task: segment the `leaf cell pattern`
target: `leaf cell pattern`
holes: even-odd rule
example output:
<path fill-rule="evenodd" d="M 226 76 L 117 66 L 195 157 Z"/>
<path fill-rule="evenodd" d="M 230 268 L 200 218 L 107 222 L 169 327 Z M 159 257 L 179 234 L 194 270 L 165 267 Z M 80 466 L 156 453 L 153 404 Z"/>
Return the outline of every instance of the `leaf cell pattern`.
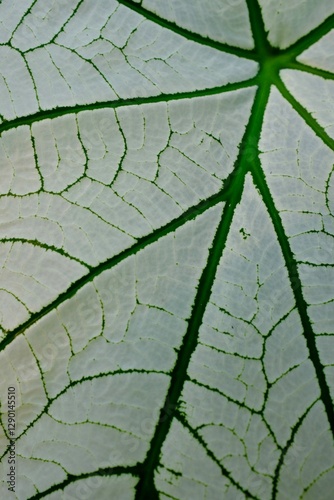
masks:
<path fill-rule="evenodd" d="M 334 306 L 334 126 L 332 108 L 334 96 L 333 50 L 334 12 L 333 2 L 255 0 L 193 1 L 120 0 L 2 1 L 0 5 L 0 241 L 0 399 L 1 403 L 0 498 L 67 500 L 82 499 L 158 500 L 331 499 L 334 481 Z M 8 492 L 7 478 L 10 437 L 8 430 L 7 386 L 14 386 L 17 394 L 16 459 L 16 492 Z"/>

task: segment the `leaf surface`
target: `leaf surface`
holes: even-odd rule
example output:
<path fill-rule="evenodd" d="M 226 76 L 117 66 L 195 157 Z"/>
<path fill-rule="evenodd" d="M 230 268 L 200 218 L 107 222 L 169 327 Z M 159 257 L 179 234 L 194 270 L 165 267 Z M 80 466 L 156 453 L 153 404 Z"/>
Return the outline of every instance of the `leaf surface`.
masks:
<path fill-rule="evenodd" d="M 334 479 L 334 373 L 333 366 L 334 284 L 334 221 L 333 48 L 334 10 L 331 2 L 230 1 L 184 2 L 74 0 L 69 2 L 23 1 L 15 6 L 5 0 L 0 5 L 0 158 L 1 162 L 0 199 L 0 305 L 1 497 L 20 499 L 189 499 L 331 499 Z M 16 390 L 16 493 L 7 491 L 10 446 L 8 385 Z"/>

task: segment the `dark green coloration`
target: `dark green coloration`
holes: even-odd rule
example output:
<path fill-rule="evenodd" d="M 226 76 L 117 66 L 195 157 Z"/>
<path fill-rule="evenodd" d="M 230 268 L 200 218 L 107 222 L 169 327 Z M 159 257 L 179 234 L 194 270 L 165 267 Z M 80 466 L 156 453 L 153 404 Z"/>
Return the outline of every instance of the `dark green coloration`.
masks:
<path fill-rule="evenodd" d="M 29 126 L 36 122 L 61 116 L 71 114 L 76 114 L 84 111 L 111 108 L 114 109 L 119 107 L 140 105 L 186 99 L 190 99 L 196 97 L 220 94 L 226 92 L 250 87 L 258 83 L 257 77 L 248 80 L 225 85 L 221 87 L 216 87 L 203 90 L 199 90 L 188 92 L 183 92 L 172 94 L 164 94 L 156 96 L 132 98 L 103 102 L 96 102 L 92 104 L 87 104 L 71 106 L 58 107 L 50 110 L 40 111 L 32 115 L 17 118 L 10 121 L 5 121 L 0 124 L 0 134 L 5 131 L 14 128 L 25 125 Z"/>
<path fill-rule="evenodd" d="M 178 409 L 181 393 L 186 380 L 189 363 L 198 341 L 198 334 L 219 263 L 232 223 L 235 210 L 242 197 L 245 175 L 251 173 L 253 180 L 265 203 L 277 235 L 288 272 L 291 287 L 302 324 L 310 358 L 313 364 L 319 384 L 322 400 L 331 430 L 334 436 L 334 412 L 330 393 L 316 346 L 312 326 L 303 294 L 296 261 L 282 223 L 281 218 L 270 192 L 260 163 L 258 146 L 266 107 L 272 84 L 276 87 L 284 97 L 328 147 L 334 150 L 334 142 L 306 109 L 297 102 L 280 79 L 279 70 L 287 68 L 304 71 L 332 80 L 334 74 L 306 66 L 296 61 L 297 56 L 331 30 L 334 26 L 334 16 L 330 16 L 327 20 L 287 49 L 281 50 L 270 46 L 257 0 L 247 0 L 251 26 L 256 48 L 250 51 L 217 42 L 191 32 L 159 17 L 130 0 L 119 0 L 120 4 L 134 10 L 151 21 L 186 38 L 222 51 L 256 61 L 260 64 L 259 74 L 250 80 L 205 90 L 143 98 L 136 98 L 59 108 L 1 123 L 0 132 L 23 125 L 30 125 L 37 121 L 86 110 L 131 106 L 218 94 L 252 86 L 258 86 L 249 121 L 239 148 L 239 153 L 233 171 L 225 181 L 221 191 L 191 208 L 174 220 L 137 241 L 134 245 L 92 269 L 44 309 L 32 315 L 28 321 L 8 334 L 0 345 L 1 351 L 17 336 L 72 296 L 87 283 L 103 272 L 138 252 L 219 203 L 225 201 L 223 213 L 209 252 L 209 258 L 201 276 L 188 325 L 175 365 L 170 375 L 171 381 L 149 449 L 144 462 L 133 466 L 99 470 L 78 476 L 69 475 L 64 482 L 32 497 L 37 500 L 63 488 L 71 482 L 91 476 L 131 473 L 139 478 L 136 490 L 136 500 L 155 500 L 160 498 L 154 482 L 154 474 L 160 464 L 161 450 L 174 418 L 178 419 L 201 443 L 210 457 L 217 461 L 200 436 L 189 424 Z M 272 495 L 272 500 L 276 498 L 280 470 L 285 456 L 292 444 L 297 431 L 310 409 L 310 407 L 293 428 L 290 439 L 283 449 L 275 473 Z M 229 471 L 219 464 L 223 474 L 248 498 L 258 498 L 240 486 Z M 43 413 L 48 411 L 50 400 Z M 29 243 L 44 246 L 34 241 Z"/>
<path fill-rule="evenodd" d="M 258 55 L 255 51 L 251 51 L 232 46 L 215 41 L 186 29 L 179 26 L 173 22 L 163 19 L 152 12 L 147 10 L 131 0 L 118 0 L 120 4 L 121 4 L 137 12 L 149 20 L 182 36 L 187 39 L 203 44 L 224 52 L 232 54 L 249 59 L 257 60 Z"/>
<path fill-rule="evenodd" d="M 110 467 L 103 469 L 99 469 L 91 473 L 87 473 L 78 475 L 73 475 L 69 474 L 63 482 L 53 486 L 46 491 L 37 494 L 27 500 L 38 500 L 57 491 L 61 491 L 67 486 L 77 481 L 93 477 L 100 477 L 125 474 L 136 476 L 138 475 L 138 467 L 134 466 L 130 466 L 128 467 Z"/>

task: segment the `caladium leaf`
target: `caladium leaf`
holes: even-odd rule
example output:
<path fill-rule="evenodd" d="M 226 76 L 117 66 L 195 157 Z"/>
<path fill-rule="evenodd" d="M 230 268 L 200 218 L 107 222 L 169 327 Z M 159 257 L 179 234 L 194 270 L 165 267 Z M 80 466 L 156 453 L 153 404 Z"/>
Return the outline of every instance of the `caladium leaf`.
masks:
<path fill-rule="evenodd" d="M 0 3 L 0 209 L 0 306 L 1 498 L 34 499 L 238 499 L 331 499 L 334 481 L 334 351 L 332 337 L 334 333 L 334 206 L 333 57 L 334 9 L 333 2 L 254 0 L 192 1 L 120 0 L 22 1 L 17 5 L 5 0 Z"/>

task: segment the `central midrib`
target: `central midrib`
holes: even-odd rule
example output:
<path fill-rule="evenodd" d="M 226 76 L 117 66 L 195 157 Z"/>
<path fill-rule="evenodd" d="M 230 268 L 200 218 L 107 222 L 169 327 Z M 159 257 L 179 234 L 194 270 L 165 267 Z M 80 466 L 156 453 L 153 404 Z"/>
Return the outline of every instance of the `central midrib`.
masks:
<path fill-rule="evenodd" d="M 253 34 L 261 63 L 259 86 L 246 130 L 242 142 L 247 145 L 249 137 L 257 146 L 257 155 L 253 164 L 247 164 L 247 160 L 241 149 L 235 168 L 238 172 L 231 184 L 231 198 L 227 203 L 209 255 L 208 263 L 202 274 L 187 331 L 180 349 L 177 361 L 172 373 L 170 385 L 163 409 L 167 404 L 172 408 L 176 408 L 187 376 L 187 371 L 192 353 L 196 349 L 199 331 L 210 294 L 216 272 L 226 241 L 232 221 L 236 205 L 240 202 L 244 180 L 247 171 L 251 171 L 256 185 L 259 189 L 276 231 L 279 242 L 288 271 L 290 283 L 296 299 L 296 306 L 302 321 L 304 334 L 312 363 L 315 368 L 321 392 L 321 398 L 334 436 L 334 413 L 329 390 L 315 345 L 314 335 L 307 313 L 307 307 L 301 291 L 301 284 L 296 264 L 278 212 L 271 197 L 259 159 L 259 150 L 258 146 L 266 107 L 269 97 L 271 85 L 278 81 L 279 70 L 284 66 L 282 62 L 290 63 L 294 57 L 286 53 L 275 56 L 268 43 L 259 6 L 256 0 L 247 0 Z M 154 474 L 159 464 L 163 444 L 170 428 L 173 417 L 172 411 L 167 417 L 161 413 L 160 419 L 151 442 L 150 448 L 144 461 L 140 480 L 137 486 L 136 500 L 156 499 L 160 498 L 154 484 Z M 225 471 L 225 475 L 236 486 L 249 497 L 253 496 L 237 484 L 229 472 Z M 299 285 L 297 289 L 292 285 L 297 278 Z M 275 478 L 273 494 L 275 497 L 275 486 L 278 478 Z"/>
<path fill-rule="evenodd" d="M 185 335 L 171 377 L 170 385 L 162 409 L 168 405 L 171 408 L 176 408 L 187 376 L 187 372 L 191 357 L 197 346 L 199 330 L 209 298 L 220 259 L 223 253 L 235 210 L 241 199 L 245 176 L 251 166 L 242 148 L 240 148 L 234 171 L 234 176 L 231 182 L 230 197 L 226 204 L 209 253 L 207 264 L 200 279 L 186 334 Z M 166 417 L 162 411 L 145 460 L 143 464 L 141 477 L 137 487 L 136 500 L 159 499 L 154 483 L 154 473 L 159 463 L 163 443 L 169 431 L 173 416 L 172 412 Z M 250 117 L 242 142 L 247 146 L 250 139 L 257 144 L 259 139 L 265 107 L 269 94 L 270 84 L 265 81 L 257 90 Z M 225 474 L 236 487 L 250 497 L 253 496 L 238 484 L 226 469 Z"/>
<path fill-rule="evenodd" d="M 180 397 L 186 378 L 191 355 L 196 348 L 199 330 L 210 294 L 214 278 L 226 241 L 232 221 L 236 205 L 240 202 L 246 173 L 250 171 L 266 205 L 274 225 L 289 273 L 295 262 L 277 210 L 267 187 L 264 174 L 257 155 L 254 163 L 249 164 L 247 159 L 240 150 L 236 165 L 237 175 L 231 178 L 231 183 L 228 190 L 228 196 L 218 200 L 227 199 L 224 211 L 210 251 L 208 262 L 201 276 L 191 318 L 171 378 L 171 382 L 165 403 L 175 408 Z M 157 425 L 146 460 L 143 464 L 140 482 L 138 483 L 136 500 L 144 500 L 158 498 L 154 483 L 154 472 L 159 462 L 162 446 L 170 428 L 173 415 L 171 414 Z M 326 394 L 322 393 L 322 397 L 333 434 L 334 432 L 334 414 L 329 391 L 323 371 L 315 345 L 314 335 L 308 317 L 306 304 L 299 286 L 295 294 L 298 311 L 301 317 L 306 334 L 311 359 L 318 375 L 319 384 L 323 392 L 324 384 Z M 256 95 L 248 124 L 242 141 L 247 144 L 249 138 L 255 139 L 258 145 L 265 109 L 269 96 L 271 82 L 277 78 L 277 74 L 271 76 L 269 70 L 263 72 L 263 66 L 258 79 L 259 88 Z M 267 48 L 263 51 L 259 50 L 260 44 L 267 40 L 264 30 L 262 18 L 258 4 L 255 0 L 247 0 L 254 35 L 262 62 L 269 59 Z M 301 44 L 296 43 L 294 48 L 290 50 L 290 61 L 301 51 L 300 47 L 306 48 L 311 43 L 304 37 Z M 334 20 L 329 18 L 322 29 L 314 30 L 313 39 L 315 40 L 319 33 L 323 34 L 328 31 Z M 233 480 L 227 470 L 226 474 L 239 489 L 247 494 L 245 490 Z M 159 96 L 158 100 L 168 100 L 167 96 Z M 100 105 L 95 104 L 90 108 L 94 109 Z M 260 21 L 260 27 L 253 28 Z M 280 51 L 286 55 L 289 51 Z M 313 343 L 310 349 L 310 337 Z M 132 3 L 124 1 L 124 5 Z M 219 195 L 215 195 L 217 203 Z M 319 369 L 321 374 L 319 379 Z"/>

